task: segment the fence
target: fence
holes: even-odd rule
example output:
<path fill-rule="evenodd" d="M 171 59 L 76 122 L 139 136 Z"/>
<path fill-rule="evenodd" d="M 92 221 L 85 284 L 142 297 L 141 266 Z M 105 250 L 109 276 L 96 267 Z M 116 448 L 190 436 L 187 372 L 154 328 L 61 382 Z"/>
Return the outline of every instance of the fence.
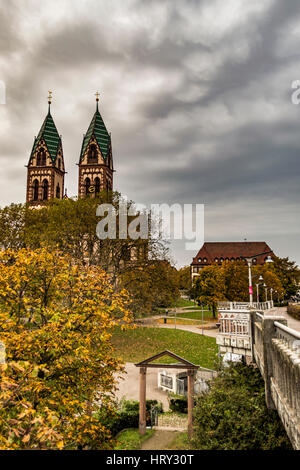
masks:
<path fill-rule="evenodd" d="M 227 302 L 218 302 L 218 309 L 225 310 L 247 310 L 251 309 L 258 310 L 267 310 L 273 308 L 274 304 L 273 301 L 259 302 L 260 303 L 255 302 L 249 303 L 251 302 L 229 302 L 225 301 Z"/>

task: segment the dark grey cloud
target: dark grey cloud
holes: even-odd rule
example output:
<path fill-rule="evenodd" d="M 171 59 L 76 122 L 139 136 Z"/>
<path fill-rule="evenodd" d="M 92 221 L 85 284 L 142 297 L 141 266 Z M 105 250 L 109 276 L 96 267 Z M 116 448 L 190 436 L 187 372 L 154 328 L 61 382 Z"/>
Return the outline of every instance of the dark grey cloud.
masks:
<path fill-rule="evenodd" d="M 190 202 L 206 204 L 206 238 L 212 240 L 266 239 L 279 255 L 290 256 L 300 262 L 297 241 L 299 237 L 299 203 L 300 107 L 291 104 L 291 82 L 299 77 L 300 3 L 296 0 L 254 0 L 250 2 L 235 0 L 169 0 L 165 1 L 131 0 L 43 1 L 31 0 L 20 2 L 4 2 L 0 10 L 0 79 L 7 83 L 7 105 L 0 105 L 1 205 L 25 200 L 26 167 L 34 136 L 38 132 L 47 111 L 46 97 L 49 88 L 54 92 L 52 111 L 58 130 L 62 134 L 67 172 L 66 184 L 69 194 L 77 193 L 77 164 L 82 138 L 94 111 L 94 93 L 98 88 L 101 93 L 101 112 L 108 128 L 112 132 L 117 188 L 139 202 Z M 188 263 L 193 253 L 185 252 L 181 243 L 176 243 L 174 256 L 181 264 Z"/>

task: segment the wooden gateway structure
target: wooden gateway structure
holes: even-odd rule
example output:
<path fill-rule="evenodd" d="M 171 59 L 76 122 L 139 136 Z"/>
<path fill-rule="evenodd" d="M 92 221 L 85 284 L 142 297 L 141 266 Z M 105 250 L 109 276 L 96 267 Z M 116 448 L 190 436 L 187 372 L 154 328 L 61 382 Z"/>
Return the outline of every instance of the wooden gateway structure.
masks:
<path fill-rule="evenodd" d="M 140 390 L 139 413 L 139 431 L 141 435 L 144 435 L 146 431 L 146 378 L 147 368 L 181 369 L 187 370 L 188 380 L 188 435 L 190 439 L 193 431 L 193 415 L 192 415 L 194 403 L 194 386 L 195 376 L 199 366 L 196 365 L 173 353 L 167 350 L 165 350 L 158 354 L 136 364 L 134 365 L 140 369 Z M 152 362 L 164 356 L 168 356 L 176 360 L 178 362 L 171 364 L 158 363 Z"/>

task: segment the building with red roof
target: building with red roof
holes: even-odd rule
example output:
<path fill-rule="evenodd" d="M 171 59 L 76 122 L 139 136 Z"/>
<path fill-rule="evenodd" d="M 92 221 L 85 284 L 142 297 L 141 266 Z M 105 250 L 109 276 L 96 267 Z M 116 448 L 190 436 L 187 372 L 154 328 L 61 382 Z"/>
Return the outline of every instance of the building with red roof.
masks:
<path fill-rule="evenodd" d="M 255 264 L 263 265 L 269 257 L 275 256 L 272 250 L 266 242 L 251 242 L 245 241 L 243 242 L 205 242 L 193 260 L 191 264 L 192 278 L 196 277 L 203 268 L 210 265 L 215 264 L 221 265 L 224 262 L 228 261 L 232 262 L 241 260 L 247 257 L 254 257 L 252 261 Z"/>

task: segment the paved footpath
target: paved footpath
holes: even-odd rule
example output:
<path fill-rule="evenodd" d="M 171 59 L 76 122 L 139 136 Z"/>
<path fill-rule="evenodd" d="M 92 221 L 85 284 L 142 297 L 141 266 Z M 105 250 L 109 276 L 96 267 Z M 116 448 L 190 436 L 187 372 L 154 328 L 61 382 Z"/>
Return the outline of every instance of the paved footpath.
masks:
<path fill-rule="evenodd" d="M 164 450 L 168 448 L 168 447 L 173 441 L 178 433 L 178 432 L 174 431 L 158 430 L 156 430 L 153 436 L 152 436 L 142 443 L 141 450 Z"/>
<path fill-rule="evenodd" d="M 300 331 L 300 321 L 290 316 L 287 312 L 287 307 L 275 307 L 272 309 L 267 311 L 266 313 L 268 316 L 271 315 L 277 315 L 284 316 L 287 320 L 287 326 L 298 331 Z"/>

